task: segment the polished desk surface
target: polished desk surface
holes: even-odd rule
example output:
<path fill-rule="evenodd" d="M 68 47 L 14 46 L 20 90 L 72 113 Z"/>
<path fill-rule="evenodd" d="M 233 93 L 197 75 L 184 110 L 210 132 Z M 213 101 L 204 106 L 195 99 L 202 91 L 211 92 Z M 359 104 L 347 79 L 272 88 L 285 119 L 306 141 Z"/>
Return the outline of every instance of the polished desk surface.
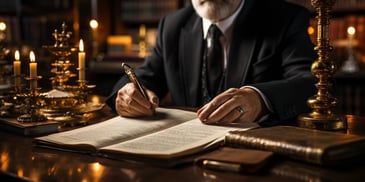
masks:
<path fill-rule="evenodd" d="M 85 182 L 106 181 L 181 181 L 185 182 L 202 181 L 304 181 L 362 181 L 364 178 L 365 164 L 361 161 L 356 164 L 335 168 L 331 168 L 308 164 L 284 158 L 277 157 L 265 168 L 260 172 L 255 174 L 235 173 L 204 170 L 197 166 L 191 164 L 183 165 L 171 168 L 165 168 L 148 165 L 112 160 L 84 154 L 43 149 L 33 146 L 33 138 L 18 135 L 0 130 L 0 179 L 8 181 L 12 180 L 27 181 L 81 181 Z M 347 116 L 349 127 L 346 133 L 361 135 L 365 135 L 365 118 L 352 116 Z M 115 115 L 108 108 L 104 108 L 102 111 L 95 114 L 95 119 L 90 121 L 90 125 L 97 120 L 102 120 L 110 118 Z M 65 130 L 74 129 L 71 127 L 63 129 Z"/>

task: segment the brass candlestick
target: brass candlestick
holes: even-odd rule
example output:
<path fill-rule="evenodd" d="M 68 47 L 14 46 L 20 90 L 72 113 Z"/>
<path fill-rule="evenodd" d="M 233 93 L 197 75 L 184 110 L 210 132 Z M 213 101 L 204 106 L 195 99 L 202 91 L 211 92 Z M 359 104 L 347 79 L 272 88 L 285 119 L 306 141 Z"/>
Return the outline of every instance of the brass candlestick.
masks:
<path fill-rule="evenodd" d="M 40 98 L 41 96 L 39 92 L 40 88 L 32 88 L 31 86 L 28 93 L 20 94 L 18 94 L 18 97 L 22 98 L 25 108 L 23 108 L 26 112 L 26 113 L 16 118 L 20 122 L 26 123 L 31 122 L 37 122 L 46 121 L 47 117 L 41 113 L 39 112 L 40 102 Z M 39 76 L 33 78 L 27 77 L 25 79 L 30 81 L 31 82 L 36 82 L 43 77 Z"/>
<path fill-rule="evenodd" d="M 15 85 L 14 83 L 14 88 L 13 88 L 16 94 L 19 93 L 21 93 L 23 89 L 24 85 L 24 84 L 21 83 L 21 81 L 22 75 L 14 75 Z"/>
<path fill-rule="evenodd" d="M 87 104 L 88 100 L 88 96 L 92 90 L 93 89 L 97 86 L 95 85 L 88 85 L 86 80 L 79 80 L 77 81 L 79 85 L 78 85 L 76 90 L 74 91 L 76 91 L 78 96 L 79 96 L 79 102 L 85 104 Z"/>
<path fill-rule="evenodd" d="M 319 80 L 316 86 L 318 90 L 317 94 L 308 99 L 307 104 L 312 108 L 312 112 L 308 114 L 303 114 L 299 116 L 298 121 L 298 125 L 302 127 L 323 130 L 345 130 L 347 127 L 347 122 L 344 116 L 334 114 L 333 109 L 337 104 L 337 99 L 330 94 L 329 91 L 332 85 L 328 79 L 336 72 L 336 67 L 333 62 L 329 60 L 329 53 L 334 49 L 329 43 L 329 20 L 330 18 L 329 13 L 331 8 L 334 4 L 336 0 L 311 0 L 312 6 L 316 8 L 317 14 L 317 45 L 315 48 L 318 54 L 318 59 L 313 63 L 311 67 L 311 71 Z"/>

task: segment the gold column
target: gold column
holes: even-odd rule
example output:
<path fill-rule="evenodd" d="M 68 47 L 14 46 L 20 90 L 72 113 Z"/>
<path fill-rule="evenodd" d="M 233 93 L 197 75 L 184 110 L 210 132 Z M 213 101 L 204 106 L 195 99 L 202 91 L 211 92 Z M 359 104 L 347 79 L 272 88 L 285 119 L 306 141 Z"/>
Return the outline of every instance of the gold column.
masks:
<path fill-rule="evenodd" d="M 328 79 L 336 72 L 336 67 L 334 63 L 329 59 L 329 55 L 333 48 L 329 43 L 329 29 L 330 17 L 329 13 L 331 9 L 335 2 L 335 0 L 310 0 L 317 13 L 317 45 L 315 48 L 318 54 L 318 59 L 313 63 L 311 67 L 311 71 L 318 79 L 316 86 L 318 90 L 317 94 L 308 99 L 307 104 L 312 108 L 312 112 L 307 114 L 303 114 L 299 116 L 298 121 L 298 125 L 302 127 L 323 130 L 345 130 L 347 127 L 347 122 L 345 117 L 340 115 L 334 114 L 333 111 L 334 108 L 337 104 L 337 99 L 330 94 L 329 91 L 332 85 Z"/>

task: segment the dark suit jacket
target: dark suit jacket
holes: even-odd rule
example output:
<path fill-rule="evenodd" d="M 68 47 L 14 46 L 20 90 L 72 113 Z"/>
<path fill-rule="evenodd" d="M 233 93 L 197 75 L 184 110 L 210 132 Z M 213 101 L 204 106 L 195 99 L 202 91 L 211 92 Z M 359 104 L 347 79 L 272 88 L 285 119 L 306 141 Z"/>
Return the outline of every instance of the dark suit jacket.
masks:
<path fill-rule="evenodd" d="M 309 24 L 309 12 L 304 8 L 278 0 L 246 0 L 242 9 L 234 23 L 231 46 L 228 61 L 226 83 L 225 88 L 239 87 L 249 85 L 258 88 L 269 100 L 278 120 L 287 120 L 295 117 L 300 113 L 309 111 L 306 102 L 309 97 L 315 94 L 315 79 L 310 70 L 311 63 L 315 60 L 316 54 L 307 32 L 307 28 Z M 180 106 L 199 107 L 203 42 L 202 23 L 201 18 L 197 15 L 192 7 L 187 7 L 165 17 L 161 19 L 158 30 L 156 45 L 151 54 L 145 61 L 143 65 L 136 69 L 136 73 L 146 87 L 153 91 L 162 99 L 169 92 L 175 105 Z M 129 81 L 125 75 L 115 86 L 107 101 L 110 106 L 114 108 L 114 101 L 118 90 Z"/>

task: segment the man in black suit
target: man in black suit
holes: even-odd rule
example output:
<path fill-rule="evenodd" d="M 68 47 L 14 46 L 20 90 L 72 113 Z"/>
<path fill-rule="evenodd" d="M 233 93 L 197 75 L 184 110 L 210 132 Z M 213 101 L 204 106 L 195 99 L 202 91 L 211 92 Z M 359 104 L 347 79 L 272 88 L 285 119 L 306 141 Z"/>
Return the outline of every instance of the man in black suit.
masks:
<path fill-rule="evenodd" d="M 144 64 L 135 70 L 137 76 L 145 87 L 149 100 L 145 99 L 125 75 L 116 84 L 106 103 L 115 108 L 119 115 L 127 117 L 135 117 L 154 114 L 151 110 L 159 106 L 159 100 L 169 95 L 174 106 L 200 107 L 197 113 L 200 120 L 206 123 L 256 122 L 274 124 L 273 121 L 284 121 L 294 119 L 298 114 L 309 111 L 305 101 L 315 93 L 315 79 L 310 71 L 310 67 L 316 56 L 313 45 L 307 33 L 307 28 L 309 24 L 309 13 L 305 8 L 279 0 L 192 0 L 192 7 L 186 7 L 161 19 L 158 30 L 156 44 L 150 56 L 146 58 Z M 214 92 L 210 90 L 210 64 L 206 60 L 209 45 L 208 30 L 212 23 L 221 31 L 219 38 L 223 56 L 222 60 L 219 85 Z"/>

